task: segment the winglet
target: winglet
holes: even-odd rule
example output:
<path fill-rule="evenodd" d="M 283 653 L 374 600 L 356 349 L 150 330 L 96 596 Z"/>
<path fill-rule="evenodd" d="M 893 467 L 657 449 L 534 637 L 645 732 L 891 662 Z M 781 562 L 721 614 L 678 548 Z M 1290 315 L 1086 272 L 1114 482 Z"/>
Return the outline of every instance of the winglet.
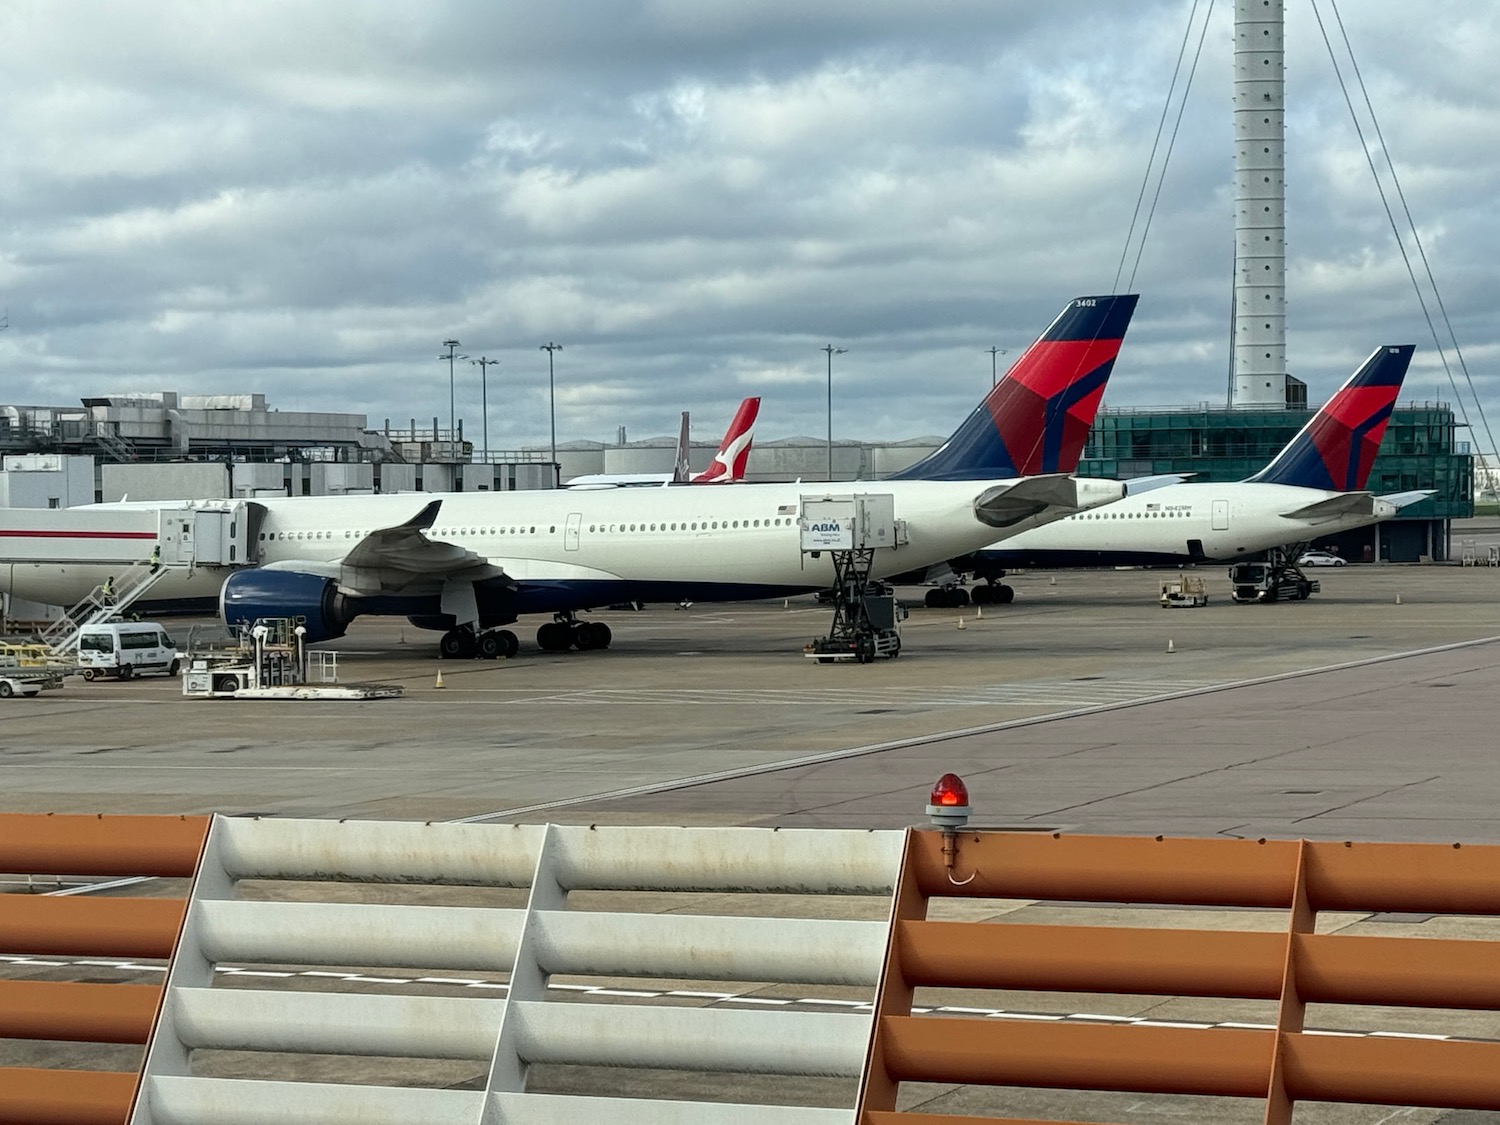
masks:
<path fill-rule="evenodd" d="M 985 479 L 1074 472 L 1139 296 L 1133 294 L 1086 297 L 1073 300 L 1036 342 L 1029 347 L 945 444 L 925 458 L 889 479 Z"/>
<path fill-rule="evenodd" d="M 424 506 L 416 515 L 397 526 L 400 528 L 424 531 L 433 526 L 436 521 L 442 503 L 442 499 L 437 499 Z"/>
<path fill-rule="evenodd" d="M 754 426 L 761 401 L 760 397 L 748 397 L 743 399 L 723 439 L 710 467 L 703 472 L 691 478 L 691 483 L 731 483 L 743 480 L 752 443 Z"/>
<path fill-rule="evenodd" d="M 1364 490 L 1377 452 L 1414 351 L 1414 345 L 1380 346 L 1272 461 L 1249 481 L 1340 491 Z"/>

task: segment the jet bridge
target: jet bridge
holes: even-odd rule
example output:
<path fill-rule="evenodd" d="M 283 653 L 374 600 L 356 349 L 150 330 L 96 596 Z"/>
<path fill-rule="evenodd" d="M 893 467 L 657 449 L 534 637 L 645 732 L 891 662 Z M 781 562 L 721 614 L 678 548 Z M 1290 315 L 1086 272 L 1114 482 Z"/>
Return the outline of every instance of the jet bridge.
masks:
<path fill-rule="evenodd" d="M 841 496 L 803 497 L 799 524 L 801 549 L 804 557 L 818 558 L 825 550 L 831 556 L 835 577 L 833 589 L 833 621 L 828 635 L 810 642 L 804 653 L 822 663 L 841 659 L 870 664 L 876 656 L 897 657 L 901 649 L 899 624 L 906 612 L 886 586 L 869 581 L 878 550 L 894 550 L 906 541 L 906 524 L 896 518 L 893 494 L 855 494 Z"/>
<path fill-rule="evenodd" d="M 258 563 L 259 528 L 265 512 L 264 505 L 246 501 L 215 500 L 194 502 L 178 507 L 164 507 L 158 510 L 158 537 L 162 562 L 171 565 L 236 567 Z"/>

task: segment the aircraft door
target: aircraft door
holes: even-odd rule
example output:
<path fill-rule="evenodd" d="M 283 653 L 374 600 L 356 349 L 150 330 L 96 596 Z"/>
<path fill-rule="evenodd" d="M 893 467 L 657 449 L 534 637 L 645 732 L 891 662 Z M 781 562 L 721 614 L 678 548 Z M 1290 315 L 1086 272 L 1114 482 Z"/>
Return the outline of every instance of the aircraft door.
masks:
<path fill-rule="evenodd" d="M 1229 502 L 1225 500 L 1212 500 L 1211 529 L 1217 531 L 1226 531 L 1229 527 Z"/>
<path fill-rule="evenodd" d="M 579 551 L 579 543 L 582 517 L 581 513 L 571 513 L 566 517 L 564 545 L 566 551 Z"/>

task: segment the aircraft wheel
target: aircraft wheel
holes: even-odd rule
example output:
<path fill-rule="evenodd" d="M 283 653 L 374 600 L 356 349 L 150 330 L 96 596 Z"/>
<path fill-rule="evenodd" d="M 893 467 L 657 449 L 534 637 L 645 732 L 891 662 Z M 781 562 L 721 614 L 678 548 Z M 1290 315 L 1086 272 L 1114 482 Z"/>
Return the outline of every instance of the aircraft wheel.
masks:
<path fill-rule="evenodd" d="M 985 584 L 973 588 L 971 595 L 972 604 L 978 605 L 991 604 L 995 599 L 995 587 Z"/>
<path fill-rule="evenodd" d="M 938 588 L 934 588 L 926 591 L 924 598 L 924 603 L 927 608 L 942 608 L 945 602 L 944 591 Z"/>
<path fill-rule="evenodd" d="M 472 633 L 463 629 L 454 629 L 444 633 L 439 643 L 439 649 L 440 657 L 446 659 L 455 659 L 472 657 L 474 653 L 475 640 Z"/>
<path fill-rule="evenodd" d="M 545 651 L 565 651 L 570 648 L 573 642 L 572 632 L 567 624 L 562 622 L 550 622 L 538 627 L 536 639 L 538 646 Z"/>
<path fill-rule="evenodd" d="M 488 660 L 497 659 L 501 654 L 501 643 L 494 633 L 486 633 L 479 636 L 477 640 L 477 653 L 480 658 Z"/>
<path fill-rule="evenodd" d="M 612 630 L 605 622 L 599 621 L 593 623 L 595 634 L 596 647 L 602 649 L 610 647 L 612 640 Z"/>
<path fill-rule="evenodd" d="M 1015 592 L 1013 588 L 1003 584 L 995 588 L 993 595 L 994 604 L 1010 604 L 1014 601 Z"/>
<path fill-rule="evenodd" d="M 508 659 L 516 656 L 519 650 L 519 641 L 515 633 L 509 630 L 498 630 L 494 635 L 499 645 L 499 656 Z"/>
<path fill-rule="evenodd" d="M 598 647 L 593 622 L 584 621 L 575 623 L 570 630 L 571 643 L 580 651 L 588 651 Z"/>

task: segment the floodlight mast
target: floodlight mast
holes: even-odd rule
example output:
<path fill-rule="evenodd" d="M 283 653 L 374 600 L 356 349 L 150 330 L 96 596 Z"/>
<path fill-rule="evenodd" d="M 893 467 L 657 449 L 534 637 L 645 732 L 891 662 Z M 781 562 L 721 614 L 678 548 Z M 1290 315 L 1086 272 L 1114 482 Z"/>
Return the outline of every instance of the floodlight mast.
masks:
<path fill-rule="evenodd" d="M 448 349 L 447 353 L 439 355 L 439 359 L 447 359 L 450 372 L 450 420 L 449 441 L 455 440 L 456 430 L 456 404 L 454 366 L 455 359 L 467 359 L 467 356 L 457 356 L 457 350 L 461 345 L 457 339 L 451 339 L 443 341 L 443 346 Z"/>
<path fill-rule="evenodd" d="M 827 473 L 829 482 L 833 480 L 832 402 L 832 355 L 847 353 L 847 348 L 836 348 L 830 344 L 818 349 L 825 352 L 827 356 Z"/>

